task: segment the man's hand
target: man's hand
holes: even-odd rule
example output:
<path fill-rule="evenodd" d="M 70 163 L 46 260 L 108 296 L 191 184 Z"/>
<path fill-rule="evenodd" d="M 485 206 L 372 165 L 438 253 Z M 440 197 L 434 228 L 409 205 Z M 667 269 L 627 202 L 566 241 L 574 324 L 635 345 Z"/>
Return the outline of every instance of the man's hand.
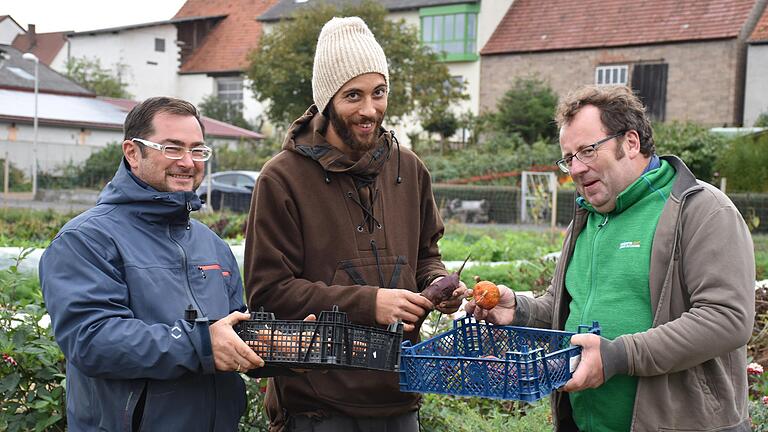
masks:
<path fill-rule="evenodd" d="M 495 324 L 506 325 L 511 324 L 514 318 L 516 307 L 516 298 L 513 290 L 503 285 L 497 285 L 500 295 L 499 302 L 497 306 L 489 310 L 478 307 L 473 299 L 465 305 L 465 310 L 468 314 L 472 314 L 478 321 L 484 320 Z"/>
<path fill-rule="evenodd" d="M 562 390 L 568 392 L 578 391 L 590 388 L 596 388 L 600 386 L 604 383 L 604 374 L 601 354 L 600 349 L 601 338 L 593 334 L 578 334 L 571 337 L 571 344 L 574 345 L 582 346 L 581 360 L 571 379 L 565 385 Z"/>
<path fill-rule="evenodd" d="M 232 326 L 238 322 L 250 319 L 250 314 L 238 312 L 234 312 L 217 321 L 209 327 L 212 349 L 214 357 L 215 367 L 218 371 L 231 371 L 242 372 L 264 366 L 264 361 L 237 335 Z"/>
<path fill-rule="evenodd" d="M 425 316 L 428 312 L 432 310 L 433 306 L 429 300 L 417 293 L 402 289 L 384 289 L 380 288 L 377 292 L 376 301 L 376 322 L 385 325 L 392 324 L 402 319 L 404 325 L 404 331 L 408 332 L 415 329 L 415 323 Z"/>
<path fill-rule="evenodd" d="M 464 282 L 460 281 L 460 285 L 452 294 L 451 298 L 436 305 L 435 304 L 435 308 L 442 313 L 447 314 L 451 314 L 457 311 L 461 305 L 464 298 L 466 298 L 467 288 Z M 432 281 L 433 284 L 440 280 L 444 278 L 444 276 L 439 276 Z"/>

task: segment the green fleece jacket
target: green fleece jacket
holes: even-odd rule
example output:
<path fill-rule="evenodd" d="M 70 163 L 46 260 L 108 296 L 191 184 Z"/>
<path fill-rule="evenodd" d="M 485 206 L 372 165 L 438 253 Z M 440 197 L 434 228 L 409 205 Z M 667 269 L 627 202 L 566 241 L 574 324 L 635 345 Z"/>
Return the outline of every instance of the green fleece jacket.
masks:
<path fill-rule="evenodd" d="M 670 193 L 676 172 L 668 162 L 662 161 L 661 166 L 644 174 L 618 196 L 615 209 L 607 214 L 599 213 L 581 197 L 578 204 L 588 210 L 589 214 L 584 230 L 577 240 L 573 258 L 566 274 L 566 288 L 571 295 L 570 314 L 566 323 L 566 331 L 578 331 L 578 325 L 599 321 L 603 330 L 602 336 L 612 340 L 621 335 L 642 332 L 650 328 L 653 320 L 650 302 L 649 281 L 650 257 L 654 235 L 659 217 Z M 637 382 L 637 377 L 619 375 L 612 378 L 599 388 L 574 393 L 570 395 L 575 420 L 581 431 L 627 431 L 630 427 Z"/>

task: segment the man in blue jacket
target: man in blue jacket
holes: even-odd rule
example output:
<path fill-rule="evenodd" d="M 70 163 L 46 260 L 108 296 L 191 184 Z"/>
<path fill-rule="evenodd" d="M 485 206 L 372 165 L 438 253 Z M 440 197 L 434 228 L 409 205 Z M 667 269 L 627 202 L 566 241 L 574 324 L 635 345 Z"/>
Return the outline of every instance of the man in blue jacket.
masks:
<path fill-rule="evenodd" d="M 97 205 L 64 225 L 39 262 L 41 285 L 57 341 L 67 358 L 67 415 L 69 431 L 234 431 L 246 407 L 245 386 L 238 372 L 260 367 L 264 362 L 234 332 L 231 325 L 248 318 L 243 301 L 243 290 L 238 265 L 228 246 L 209 229 L 188 215 L 202 205 L 194 191 L 202 180 L 205 162 L 213 151 L 203 143 L 204 130 L 197 109 L 188 102 L 160 96 L 146 100 L 129 112 L 124 125 L 123 159 L 114 178 L 101 193 Z"/>

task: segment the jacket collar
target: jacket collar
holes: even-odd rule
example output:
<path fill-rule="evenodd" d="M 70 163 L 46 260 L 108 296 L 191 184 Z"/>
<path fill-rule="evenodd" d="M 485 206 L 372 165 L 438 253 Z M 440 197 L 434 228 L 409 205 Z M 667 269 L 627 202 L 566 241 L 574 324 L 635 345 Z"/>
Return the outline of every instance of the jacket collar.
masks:
<path fill-rule="evenodd" d="M 186 224 L 189 220 L 189 212 L 199 210 L 201 206 L 200 198 L 193 192 L 159 192 L 135 176 L 128 167 L 127 161 L 123 158 L 114 177 L 105 187 L 100 194 L 96 204 L 109 204 L 129 206 L 130 211 L 140 218 L 149 222 L 158 223 L 162 222 L 176 224 Z"/>
<path fill-rule="evenodd" d="M 667 161 L 673 166 L 677 173 L 677 177 L 672 189 L 671 194 L 675 199 L 680 200 L 689 194 L 702 189 L 703 188 L 690 170 L 681 159 L 676 156 L 671 155 L 661 156 L 661 159 Z"/>
<path fill-rule="evenodd" d="M 348 156 L 326 141 L 325 136 L 329 122 L 327 118 L 319 113 L 316 106 L 312 105 L 303 115 L 293 123 L 289 129 L 283 144 L 283 150 L 291 151 L 314 160 L 327 172 L 348 174 L 354 177 L 370 180 L 375 179 L 390 156 L 392 151 L 392 134 L 381 128 L 379 132 L 379 138 L 375 147 L 364 154 L 359 160 L 353 161 Z"/>

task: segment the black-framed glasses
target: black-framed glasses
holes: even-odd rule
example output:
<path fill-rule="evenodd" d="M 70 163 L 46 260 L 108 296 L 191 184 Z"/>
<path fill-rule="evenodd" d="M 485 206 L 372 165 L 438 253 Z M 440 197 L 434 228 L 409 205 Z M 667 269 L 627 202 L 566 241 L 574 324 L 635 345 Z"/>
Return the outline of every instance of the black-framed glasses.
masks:
<path fill-rule="evenodd" d="M 592 144 L 585 146 L 574 154 L 561 159 L 555 162 L 555 163 L 562 172 L 569 173 L 573 158 L 577 159 L 583 163 L 588 164 L 594 161 L 597 157 L 597 150 L 599 146 L 613 139 L 624 135 L 628 131 L 621 131 L 617 133 L 606 137 Z"/>
<path fill-rule="evenodd" d="M 179 160 L 183 158 L 186 153 L 190 153 L 192 160 L 200 162 L 209 160 L 212 155 L 213 149 L 205 145 L 199 146 L 189 149 L 176 145 L 164 145 L 138 138 L 132 138 L 131 141 L 137 142 L 147 147 L 161 151 L 166 158 L 174 160 Z"/>

